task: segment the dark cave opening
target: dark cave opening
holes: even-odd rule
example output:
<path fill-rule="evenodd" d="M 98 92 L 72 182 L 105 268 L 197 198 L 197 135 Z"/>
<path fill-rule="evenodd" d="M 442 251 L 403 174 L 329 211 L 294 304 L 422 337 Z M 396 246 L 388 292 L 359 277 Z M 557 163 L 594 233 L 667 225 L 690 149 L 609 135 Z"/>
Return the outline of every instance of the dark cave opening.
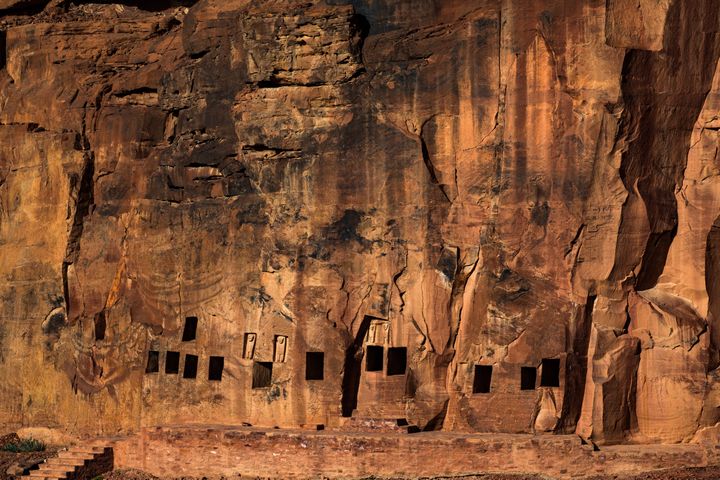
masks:
<path fill-rule="evenodd" d="M 188 379 L 195 379 L 197 375 L 198 360 L 198 356 L 190 354 L 185 354 L 185 361 L 183 373 L 183 378 Z"/>
<path fill-rule="evenodd" d="M 173 351 L 166 352 L 165 371 L 166 374 L 179 374 L 180 353 Z"/>
<path fill-rule="evenodd" d="M 104 310 L 103 310 L 94 316 L 94 335 L 96 341 L 104 340 L 106 332 L 106 315 Z"/>
<path fill-rule="evenodd" d="M 391 347 L 388 349 L 387 368 L 387 375 L 390 376 L 404 375 L 407 367 L 407 347 Z"/>
<path fill-rule="evenodd" d="M 149 351 L 148 356 L 145 373 L 159 373 L 159 351 Z"/>
<path fill-rule="evenodd" d="M 371 372 L 382 371 L 384 362 L 383 358 L 384 354 L 384 348 L 381 346 L 371 345 L 366 346 L 366 366 L 365 371 Z"/>
<path fill-rule="evenodd" d="M 191 317 L 186 317 L 183 331 L 182 336 L 182 341 L 185 342 L 192 341 L 196 339 L 198 320 L 198 318 L 194 316 L 189 316 Z"/>
<path fill-rule="evenodd" d="M 534 367 L 521 367 L 521 383 L 520 390 L 536 390 L 536 383 L 537 369 Z"/>
<path fill-rule="evenodd" d="M 220 356 L 210 356 L 209 361 L 208 380 L 213 381 L 221 381 L 224 368 L 224 357 Z M 272 364 L 269 365 L 272 367 Z"/>
<path fill-rule="evenodd" d="M 306 352 L 306 371 L 305 380 L 324 380 L 324 352 Z"/>
<path fill-rule="evenodd" d="M 541 378 L 540 386 L 545 387 L 560 387 L 560 359 L 542 359 Z"/>
<path fill-rule="evenodd" d="M 254 362 L 253 365 L 252 385 L 252 389 L 266 388 L 271 386 L 272 376 L 272 370 L 273 366 L 272 362 Z"/>
<path fill-rule="evenodd" d="M 472 391 L 474 394 L 479 393 L 489 393 L 491 388 L 492 373 L 493 367 L 489 365 L 475 365 L 474 370 L 473 385 L 473 389 Z"/>

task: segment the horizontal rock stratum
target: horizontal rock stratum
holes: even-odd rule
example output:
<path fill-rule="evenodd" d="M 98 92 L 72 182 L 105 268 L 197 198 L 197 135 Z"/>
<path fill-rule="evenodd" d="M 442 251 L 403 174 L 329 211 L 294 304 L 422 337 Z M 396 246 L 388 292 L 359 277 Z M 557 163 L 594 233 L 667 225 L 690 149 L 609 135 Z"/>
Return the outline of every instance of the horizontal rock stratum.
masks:
<path fill-rule="evenodd" d="M 88 2 L 83 0 L 0 0 L 0 427 L 51 428 L 73 435 L 130 434 L 162 425 L 211 424 L 350 429 L 361 422 L 403 419 L 420 429 L 458 432 L 575 433 L 596 443 L 674 443 L 713 436 L 720 417 L 720 163 L 717 155 L 720 126 L 720 0 L 237 0 Z"/>

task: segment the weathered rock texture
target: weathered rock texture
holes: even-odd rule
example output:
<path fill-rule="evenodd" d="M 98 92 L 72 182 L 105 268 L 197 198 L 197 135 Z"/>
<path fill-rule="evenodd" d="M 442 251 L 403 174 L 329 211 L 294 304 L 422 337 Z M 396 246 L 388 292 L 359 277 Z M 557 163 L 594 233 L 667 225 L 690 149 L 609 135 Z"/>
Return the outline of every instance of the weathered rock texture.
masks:
<path fill-rule="evenodd" d="M 720 0 L 312 0 L 216 0 L 107 3 L 1 0 L 0 103 L 0 423 L 8 427 L 45 426 L 79 434 L 133 432 L 144 426 L 191 423 L 350 427 L 346 418 L 406 418 L 421 428 L 476 432 L 576 432 L 597 442 L 681 442 L 720 421 L 720 161 L 717 156 L 720 126 Z"/>

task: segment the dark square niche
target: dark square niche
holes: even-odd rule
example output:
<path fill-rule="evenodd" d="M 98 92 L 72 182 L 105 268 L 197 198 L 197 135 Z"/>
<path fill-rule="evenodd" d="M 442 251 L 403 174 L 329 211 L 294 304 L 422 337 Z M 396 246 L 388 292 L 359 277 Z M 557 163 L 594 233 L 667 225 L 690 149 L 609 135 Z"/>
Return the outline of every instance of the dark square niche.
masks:
<path fill-rule="evenodd" d="M 209 364 L 208 379 L 211 381 L 221 381 L 224 367 L 224 357 L 220 356 L 211 356 L 209 360 Z"/>
<path fill-rule="evenodd" d="M 196 339 L 198 320 L 198 318 L 194 316 L 189 316 L 191 317 L 186 317 L 182 337 L 182 342 L 192 341 Z"/>
<path fill-rule="evenodd" d="M 324 380 L 324 352 L 306 352 L 306 380 Z"/>
<path fill-rule="evenodd" d="M 536 386 L 536 381 L 537 371 L 535 367 L 521 367 L 521 390 L 535 390 Z"/>
<path fill-rule="evenodd" d="M 196 378 L 197 374 L 198 360 L 198 356 L 190 354 L 185 354 L 185 361 L 183 373 L 183 378 L 192 379 Z"/>
<path fill-rule="evenodd" d="M 475 365 L 474 371 L 473 388 L 473 393 L 489 393 L 490 391 L 492 375 L 492 366 L 486 365 Z"/>
<path fill-rule="evenodd" d="M 387 376 L 404 375 L 407 367 L 407 347 L 391 347 L 388 349 L 387 370 Z"/>
<path fill-rule="evenodd" d="M 383 363 L 384 347 L 380 346 L 372 345 L 368 345 L 366 348 L 366 371 L 383 371 Z"/>
<path fill-rule="evenodd" d="M 148 356 L 146 368 L 146 373 L 159 373 L 159 351 L 149 351 Z"/>
<path fill-rule="evenodd" d="M 166 352 L 165 373 L 168 374 L 179 374 L 180 353 L 172 351 Z"/>
<path fill-rule="evenodd" d="M 254 389 L 270 387 L 272 378 L 272 362 L 254 362 L 253 365 L 252 388 Z"/>
<path fill-rule="evenodd" d="M 560 359 L 542 359 L 541 374 L 541 381 L 540 386 L 545 387 L 560 387 Z"/>

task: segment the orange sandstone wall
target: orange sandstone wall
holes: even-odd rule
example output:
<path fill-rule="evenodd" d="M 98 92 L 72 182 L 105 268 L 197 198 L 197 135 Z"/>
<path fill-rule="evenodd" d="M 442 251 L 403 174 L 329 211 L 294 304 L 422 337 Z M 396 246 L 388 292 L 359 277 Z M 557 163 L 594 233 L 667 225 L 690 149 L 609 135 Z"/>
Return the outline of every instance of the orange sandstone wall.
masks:
<path fill-rule="evenodd" d="M 343 425 L 343 416 L 407 419 L 421 428 L 473 432 L 576 432 L 597 442 L 680 442 L 718 422 L 720 203 L 717 159 L 720 1 L 531 0 L 278 0 L 122 1 L 118 3 L 0 0 L 0 349 L 0 424 L 6 427 L 43 426 L 83 435 L 125 433 L 164 424 Z M 211 357 L 222 357 L 221 381 L 209 379 Z M 188 317 L 197 318 L 197 336 L 181 340 Z"/>

